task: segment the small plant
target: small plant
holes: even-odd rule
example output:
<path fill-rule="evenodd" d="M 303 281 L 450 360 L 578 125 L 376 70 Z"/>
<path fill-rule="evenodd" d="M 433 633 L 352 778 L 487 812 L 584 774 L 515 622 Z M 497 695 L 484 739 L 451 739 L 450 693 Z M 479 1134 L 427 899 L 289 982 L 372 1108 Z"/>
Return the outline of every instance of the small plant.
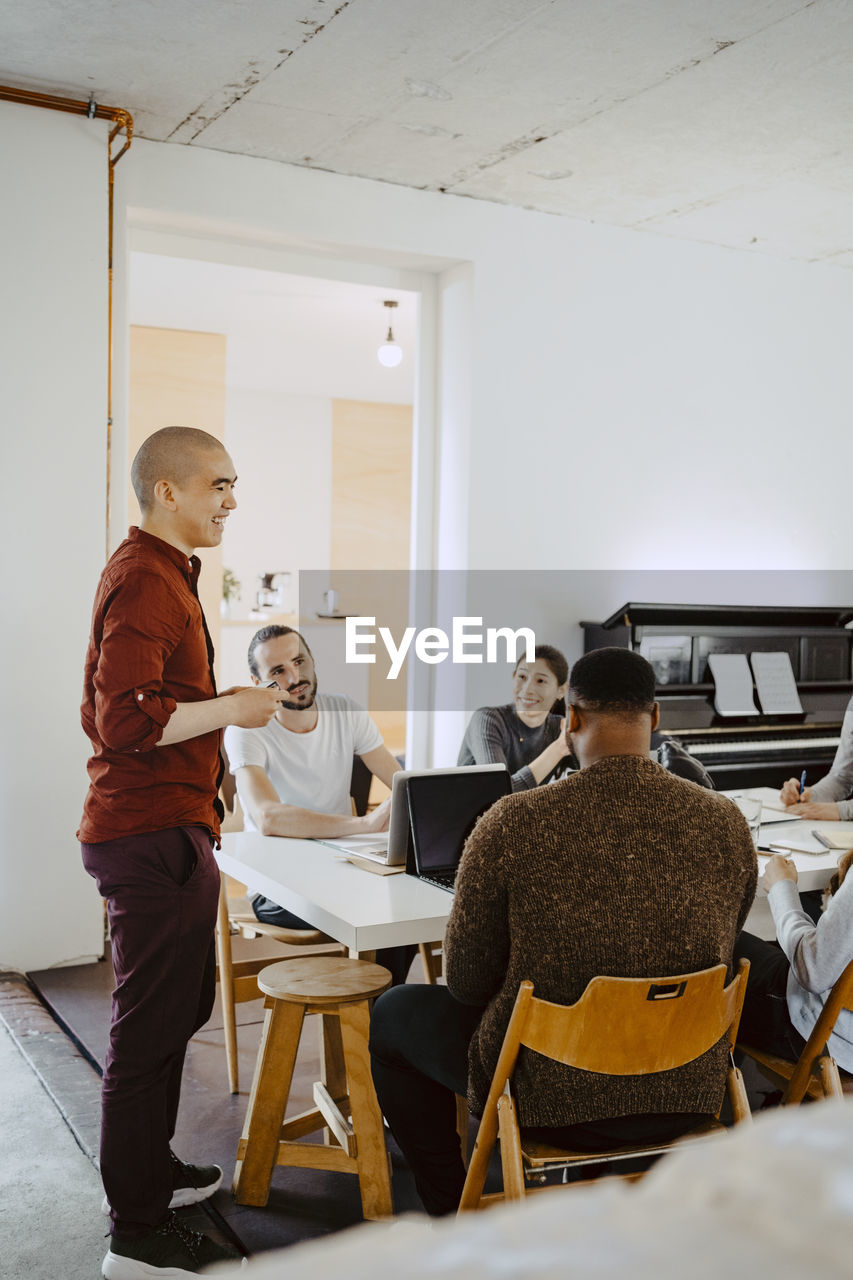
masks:
<path fill-rule="evenodd" d="M 241 584 L 232 570 L 228 568 L 224 568 L 222 582 L 222 597 L 227 605 L 240 598 Z"/>

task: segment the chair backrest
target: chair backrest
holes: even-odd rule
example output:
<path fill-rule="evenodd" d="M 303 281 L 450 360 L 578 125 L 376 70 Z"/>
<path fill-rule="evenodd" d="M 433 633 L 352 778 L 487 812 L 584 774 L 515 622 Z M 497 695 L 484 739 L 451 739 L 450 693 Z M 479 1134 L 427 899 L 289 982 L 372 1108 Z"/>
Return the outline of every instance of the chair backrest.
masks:
<path fill-rule="evenodd" d="M 749 971 L 749 962 L 741 959 L 735 979 L 726 987 L 726 966 L 722 964 L 697 973 L 655 978 L 594 977 L 574 1006 L 562 1006 L 534 997 L 531 981 L 521 983 L 494 1072 L 460 1203 L 460 1210 L 474 1208 L 479 1202 L 498 1129 L 499 1102 L 505 1118 L 516 1115 L 509 1099 L 504 1097 L 522 1045 L 568 1066 L 604 1074 L 635 1075 L 671 1069 L 693 1060 L 727 1035 L 730 1049 L 734 1047 Z M 726 1078 L 736 1123 L 749 1118 L 749 1108 L 740 1073 L 731 1065 Z M 514 1156 L 504 1162 L 505 1189 L 510 1170 L 513 1186 L 523 1194 L 520 1150 L 516 1140 Z M 518 1132 L 513 1120 L 507 1130 Z"/>
<path fill-rule="evenodd" d="M 350 784 L 350 792 L 354 813 L 359 816 L 367 813 L 369 797 L 373 776 L 359 755 L 354 755 Z"/>
<path fill-rule="evenodd" d="M 788 1105 L 801 1101 L 808 1087 L 814 1064 L 822 1054 L 840 1012 L 844 1009 L 853 1009 L 853 960 L 851 960 L 834 984 L 802 1052 L 784 1094 L 784 1100 Z"/>
<path fill-rule="evenodd" d="M 592 1072 L 616 1075 L 634 1075 L 670 1070 L 698 1058 L 726 1035 L 733 1049 L 746 988 L 748 963 L 743 960 L 734 979 L 726 987 L 726 966 L 722 964 L 696 973 L 654 978 L 595 977 L 574 1005 L 562 1006 L 534 997 L 532 983 L 522 982 L 503 1046 L 511 1052 L 513 1064 L 521 1045 L 569 1066 Z M 515 1049 L 508 1044 L 512 1030 Z"/>

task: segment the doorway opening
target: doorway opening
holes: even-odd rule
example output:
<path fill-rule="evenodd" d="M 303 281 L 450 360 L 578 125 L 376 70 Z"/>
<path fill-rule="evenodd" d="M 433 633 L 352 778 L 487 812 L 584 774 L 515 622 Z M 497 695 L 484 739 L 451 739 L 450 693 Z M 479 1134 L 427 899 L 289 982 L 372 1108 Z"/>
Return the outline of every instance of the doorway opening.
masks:
<path fill-rule="evenodd" d="M 411 530 L 416 471 L 414 441 L 421 294 L 416 290 L 138 251 L 130 253 L 128 316 L 130 325 L 128 460 L 151 431 L 173 423 L 197 426 L 222 439 L 236 464 L 238 509 L 221 548 L 203 552 L 202 599 L 218 657 L 220 687 L 247 682 L 246 651 L 254 630 L 276 620 L 303 629 L 323 671 L 322 654 L 337 643 L 342 623 L 322 616 L 323 603 L 298 599 L 298 574 L 306 569 L 336 591 L 336 574 L 346 581 L 348 570 L 408 570 L 413 561 Z M 399 685 L 399 707 L 373 695 L 369 684 L 382 674 L 359 665 L 346 675 L 354 687 L 325 689 L 349 694 L 373 712 L 390 750 L 403 754 L 406 746 L 405 686 Z M 404 358 L 396 368 L 383 367 L 376 355 L 387 334 L 389 315 Z M 339 597 L 336 612 L 367 612 L 363 602 Z M 127 487 L 129 524 L 138 518 L 135 498 Z M 398 303 L 391 313 L 383 304 L 390 299 Z M 334 663 L 336 685 L 342 664 Z"/>

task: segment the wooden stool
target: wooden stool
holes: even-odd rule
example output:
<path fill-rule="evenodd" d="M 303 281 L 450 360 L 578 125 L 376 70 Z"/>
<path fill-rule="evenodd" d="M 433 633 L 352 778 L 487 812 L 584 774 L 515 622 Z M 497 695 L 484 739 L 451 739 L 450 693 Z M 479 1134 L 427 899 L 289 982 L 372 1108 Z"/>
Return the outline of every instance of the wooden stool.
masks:
<path fill-rule="evenodd" d="M 372 1083 L 368 1053 L 369 1001 L 390 985 L 392 975 L 382 966 L 343 957 L 305 957 L 272 964 L 258 974 L 257 983 L 266 996 L 264 1028 L 234 1174 L 233 1190 L 237 1203 L 262 1206 L 267 1204 L 273 1168 L 282 1165 L 356 1173 L 359 1179 L 364 1218 L 384 1218 L 392 1215 L 390 1172 L 381 1114 Z M 304 1017 L 309 1012 L 323 1015 L 324 1079 L 314 1085 L 315 1108 L 284 1120 Z M 327 1144 L 305 1143 L 295 1140 L 327 1126 Z"/>
<path fill-rule="evenodd" d="M 239 1090 L 239 1068 L 236 1013 L 236 1004 L 259 998 L 256 976 L 264 967 L 290 957 L 283 955 L 233 962 L 230 927 L 236 926 L 245 937 L 263 936 L 290 947 L 311 948 L 311 954 L 346 954 L 346 949 L 318 930 L 300 930 L 283 928 L 258 921 L 247 898 L 231 899 L 227 897 L 226 878 L 223 872 L 221 879 L 216 934 L 217 980 L 220 984 L 220 992 L 229 1087 L 233 1094 Z"/>

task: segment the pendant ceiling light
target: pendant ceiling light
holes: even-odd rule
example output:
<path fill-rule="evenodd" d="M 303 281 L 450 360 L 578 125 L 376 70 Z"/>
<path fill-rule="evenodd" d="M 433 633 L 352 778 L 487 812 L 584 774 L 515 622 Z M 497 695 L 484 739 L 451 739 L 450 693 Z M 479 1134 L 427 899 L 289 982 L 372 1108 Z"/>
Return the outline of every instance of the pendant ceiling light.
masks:
<path fill-rule="evenodd" d="M 399 365 L 403 358 L 403 353 L 401 348 L 394 339 L 391 324 L 391 310 L 399 305 L 396 300 L 386 300 L 383 304 L 389 311 L 389 325 L 386 340 L 378 349 L 377 358 L 382 365 L 388 368 L 393 368 Z"/>

